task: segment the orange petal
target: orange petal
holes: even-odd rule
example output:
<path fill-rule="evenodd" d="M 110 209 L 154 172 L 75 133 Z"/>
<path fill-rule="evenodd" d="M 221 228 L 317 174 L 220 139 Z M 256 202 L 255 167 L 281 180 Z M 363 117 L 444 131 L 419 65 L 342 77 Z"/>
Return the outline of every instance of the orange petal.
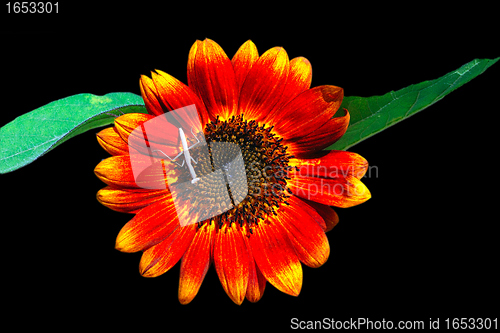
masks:
<path fill-rule="evenodd" d="M 239 92 L 245 80 L 248 73 L 253 65 L 259 57 L 257 49 L 254 43 L 250 40 L 247 40 L 238 50 L 231 60 L 235 74 L 236 81 L 237 85 L 237 91 Z"/>
<path fill-rule="evenodd" d="M 215 267 L 223 288 L 234 303 L 240 305 L 244 300 L 249 280 L 249 271 L 250 261 L 249 252 L 247 248 L 241 228 L 236 222 L 230 226 L 224 225 L 221 229 L 217 230 L 214 245 L 214 252 L 213 254 Z"/>
<path fill-rule="evenodd" d="M 307 58 L 303 57 L 295 57 L 290 62 L 290 67 L 289 76 L 287 82 L 287 88 L 289 87 L 289 83 L 293 85 L 295 91 L 295 95 L 297 95 L 301 92 L 306 90 L 310 88 L 311 83 L 312 79 L 312 68 L 311 64 Z"/>
<path fill-rule="evenodd" d="M 98 164 L 94 170 L 94 172 L 99 179 L 108 185 L 120 187 L 131 188 L 139 188 L 135 181 L 133 173 L 129 155 L 121 155 L 119 156 L 113 156 L 106 159 L 102 161 Z"/>
<path fill-rule="evenodd" d="M 215 238 L 215 223 L 205 223 L 197 231 L 189 247 L 182 258 L 180 272 L 180 279 L 178 296 L 181 304 L 187 304 L 191 302 L 198 292 L 204 278 L 208 270 L 210 263 L 213 239 Z"/>
<path fill-rule="evenodd" d="M 289 187 L 293 194 L 306 199 L 327 205 L 345 208 L 357 205 L 368 200 L 371 196 L 370 192 L 362 182 L 353 176 L 349 176 L 333 179 L 304 176 L 300 176 L 293 172 L 289 174 L 291 178 L 287 183 L 288 188 Z"/>
<path fill-rule="evenodd" d="M 153 156 L 157 160 L 164 158 L 164 154 L 171 156 L 176 156 L 181 146 L 178 129 L 176 125 L 168 120 L 165 116 L 159 116 L 155 117 L 150 115 L 142 114 L 126 114 L 115 119 L 115 127 L 120 136 L 128 144 L 130 154 L 137 153 L 145 155 L 145 161 L 150 160 Z M 135 156 L 134 158 L 140 159 L 142 157 Z M 158 153 L 160 150 L 163 154 Z"/>
<path fill-rule="evenodd" d="M 188 63 L 188 85 L 198 96 L 205 104 L 210 115 L 214 118 L 219 114 L 222 119 L 227 119 L 237 112 L 238 94 L 234 71 L 231 62 L 221 47 L 211 39 L 207 39 L 202 42 L 197 41 L 190 51 Z"/>
<path fill-rule="evenodd" d="M 266 279 L 279 290 L 290 295 L 297 296 L 300 292 L 302 284 L 302 267 L 291 242 L 285 232 L 276 224 L 278 224 L 273 215 L 268 221 L 262 222 L 253 228 L 253 233 L 250 238 L 250 242 L 255 262 Z"/>
<path fill-rule="evenodd" d="M 97 196 L 98 201 L 105 206 L 116 211 L 127 213 L 136 213 L 141 209 L 157 201 L 169 199 L 171 194 L 166 190 L 135 189 L 120 189 L 110 186 L 108 186 L 98 191 Z"/>
<path fill-rule="evenodd" d="M 348 111 L 344 108 L 345 115 L 340 117 L 336 117 L 327 121 L 327 122 L 317 129 L 310 128 L 305 136 L 296 138 L 292 140 L 287 140 L 286 136 L 282 143 L 289 147 L 288 152 L 296 157 L 303 158 L 307 158 L 314 155 L 318 152 L 331 145 L 339 139 L 345 132 L 348 126 L 350 117 Z"/>
<path fill-rule="evenodd" d="M 140 274 L 146 277 L 156 277 L 166 272 L 176 264 L 181 258 L 190 244 L 198 228 L 196 224 L 191 224 L 191 225 L 176 228 L 170 235 L 161 242 L 144 251 L 139 266 Z"/>
<path fill-rule="evenodd" d="M 258 121 L 264 120 L 279 100 L 282 94 L 286 84 L 289 68 L 289 60 L 286 51 L 280 47 L 276 47 L 267 51 L 254 63 L 247 76 L 241 88 L 239 106 L 239 113 L 243 113 L 246 119 L 254 119 Z"/>
<path fill-rule="evenodd" d="M 192 86 L 190 82 L 190 71 L 194 80 L 195 73 L 194 72 L 196 57 L 196 55 L 202 47 L 203 43 L 202 41 L 198 40 L 196 40 L 194 44 L 192 46 L 189 52 L 188 59 L 187 71 L 188 81 L 188 86 L 194 91 Z"/>
<path fill-rule="evenodd" d="M 338 224 L 339 220 L 338 214 L 337 214 L 333 208 L 316 202 L 301 198 L 300 199 L 316 210 L 318 214 L 322 217 L 325 223 L 325 225 L 323 229 L 325 232 L 332 230 L 334 226 Z"/>
<path fill-rule="evenodd" d="M 153 164 L 149 158 L 137 158 L 145 156 L 136 153 L 133 166 L 131 162 L 131 155 L 112 156 L 100 162 L 93 171 L 99 179 L 108 185 L 121 188 L 143 188 L 145 189 L 164 190 L 168 189 L 168 180 L 173 180 L 175 177 L 175 170 L 166 168 L 167 162 L 163 160 L 155 161 Z"/>
<path fill-rule="evenodd" d="M 293 245 L 299 260 L 309 267 L 319 267 L 327 261 L 330 251 L 328 240 L 319 222 L 323 218 L 313 209 L 304 202 L 292 195 L 288 200 L 291 206 L 284 206 L 279 209 L 278 217 L 275 219 L 286 231 Z"/>
<path fill-rule="evenodd" d="M 128 140 L 129 136 L 136 128 L 140 126 L 145 122 L 154 118 L 154 116 L 148 114 L 136 113 L 129 113 L 116 118 L 114 122 L 116 130 L 123 140 L 124 142 L 128 144 Z"/>
<path fill-rule="evenodd" d="M 368 162 L 360 155 L 352 152 L 332 150 L 326 155 L 320 158 L 306 159 L 291 159 L 289 165 L 299 168 L 298 172 L 300 175 L 332 178 L 344 177 L 348 175 L 351 175 L 359 179 L 366 173 L 368 166 Z"/>
<path fill-rule="evenodd" d="M 174 110 L 194 104 L 198 113 L 198 116 L 187 119 L 176 117 L 185 128 L 190 128 L 194 127 L 197 133 L 202 130 L 201 125 L 204 127 L 208 120 L 208 113 L 203 103 L 193 91 L 186 85 L 172 76 L 160 70 L 155 71 L 159 74 L 153 73 L 153 81 L 157 90 L 158 97 L 162 104 L 166 108 L 165 112 Z"/>
<path fill-rule="evenodd" d="M 266 279 L 261 272 L 253 259 L 253 254 L 250 262 L 249 271 L 249 280 L 247 288 L 246 297 L 249 301 L 254 303 L 258 301 L 262 298 L 265 289 L 266 283 Z"/>
<path fill-rule="evenodd" d="M 99 143 L 109 154 L 114 155 L 125 155 L 129 153 L 129 149 L 127 144 L 120 136 L 114 127 L 109 127 L 100 131 L 97 135 L 97 139 Z"/>
<path fill-rule="evenodd" d="M 172 200 L 167 199 L 156 202 L 144 208 L 137 213 L 134 218 L 127 223 L 121 230 L 118 235 L 116 241 L 116 249 L 123 252 L 132 252 L 143 251 L 162 241 L 176 229 L 179 225 L 176 209 Z"/>
<path fill-rule="evenodd" d="M 267 122 L 274 124 L 274 131 L 288 141 L 294 141 L 310 133 L 315 131 L 332 118 L 340 106 L 343 98 L 343 89 L 335 86 L 320 86 L 304 91 L 284 107 L 272 118 Z"/>
<path fill-rule="evenodd" d="M 157 91 L 153 81 L 147 76 L 141 75 L 140 82 L 140 88 L 142 97 L 145 103 L 146 108 L 150 115 L 158 116 L 164 113 L 165 111 L 162 106 L 159 100 L 159 95 Z"/>
<path fill-rule="evenodd" d="M 310 62 L 305 57 L 298 57 L 291 60 L 289 64 L 289 73 L 287 78 L 286 85 L 278 103 L 273 108 L 273 112 L 269 114 L 264 122 L 269 122 L 276 114 L 280 114 L 282 112 L 281 108 L 287 104 L 300 94 L 310 88 L 312 77 L 312 67 Z"/>

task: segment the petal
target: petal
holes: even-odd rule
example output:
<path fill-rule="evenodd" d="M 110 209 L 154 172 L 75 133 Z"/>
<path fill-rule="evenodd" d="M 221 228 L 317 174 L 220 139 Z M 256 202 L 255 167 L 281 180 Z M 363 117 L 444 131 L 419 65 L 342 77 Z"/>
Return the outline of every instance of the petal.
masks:
<path fill-rule="evenodd" d="M 291 159 L 288 165 L 296 167 L 299 169 L 298 174 L 306 176 L 312 176 L 330 178 L 344 177 L 350 175 L 360 179 L 366 173 L 368 166 L 368 162 L 360 155 L 352 152 L 332 150 L 326 155 L 320 158 L 306 159 Z"/>
<path fill-rule="evenodd" d="M 262 298 L 265 289 L 266 283 L 266 279 L 263 275 L 253 259 L 253 255 L 251 255 L 252 259 L 250 262 L 249 271 L 249 279 L 246 293 L 246 297 L 250 302 L 254 303 L 258 301 Z M 252 247 L 247 247 L 250 249 Z"/>
<path fill-rule="evenodd" d="M 234 303 L 240 305 L 244 300 L 249 280 L 249 271 L 250 261 L 249 252 L 246 246 L 242 229 L 236 222 L 230 226 L 224 225 L 221 229 L 217 230 L 214 245 L 214 262 L 217 273 L 224 289 Z"/>
<path fill-rule="evenodd" d="M 198 40 L 196 40 L 194 44 L 192 46 L 189 52 L 188 58 L 187 73 L 188 85 L 192 90 L 193 88 L 191 84 L 190 81 L 195 78 L 194 68 L 195 68 L 196 55 L 202 47 L 203 43 L 202 41 Z M 190 75 L 192 75 L 192 79 L 190 77 Z"/>
<path fill-rule="evenodd" d="M 353 176 L 349 176 L 333 179 L 312 177 L 306 176 L 301 176 L 293 172 L 288 175 L 292 178 L 286 183 L 292 193 L 302 198 L 324 204 L 343 208 L 357 205 L 368 200 L 371 196 L 370 192 L 362 182 Z"/>
<path fill-rule="evenodd" d="M 210 263 L 213 238 L 215 238 L 215 223 L 205 223 L 197 231 L 189 247 L 182 258 L 180 272 L 180 279 L 178 296 L 181 304 L 187 304 L 192 301 L 198 292 L 202 282 L 208 270 Z"/>
<path fill-rule="evenodd" d="M 156 117 L 148 114 L 136 113 L 129 113 L 116 118 L 114 122 L 116 130 L 124 142 L 128 144 L 128 139 L 130 135 L 135 129 L 143 124 L 149 120 L 150 120 Z"/>
<path fill-rule="evenodd" d="M 164 113 L 165 111 L 160 103 L 158 94 L 155 86 L 153 81 L 147 76 L 141 75 L 140 82 L 141 95 L 145 103 L 146 108 L 149 114 L 154 116 L 158 116 Z"/>
<path fill-rule="evenodd" d="M 311 128 L 309 132 L 302 137 L 296 138 L 292 140 L 288 140 L 284 137 L 283 144 L 289 147 L 288 152 L 296 157 L 303 158 L 307 158 L 314 155 L 325 148 L 330 146 L 338 140 L 345 132 L 348 126 L 350 117 L 348 111 L 344 108 L 345 115 L 341 117 L 336 117 L 327 121 L 327 122 L 320 127 L 316 129 Z"/>
<path fill-rule="evenodd" d="M 204 127 L 208 120 L 208 113 L 203 103 L 193 91 L 186 85 L 172 76 L 160 70 L 155 71 L 159 74 L 152 73 L 154 84 L 157 90 L 158 97 L 160 101 L 165 107 L 165 112 L 183 108 L 195 104 L 198 115 L 199 116 L 186 119 L 177 118 L 186 129 L 194 127 L 198 133 L 202 129 L 200 126 Z"/>
<path fill-rule="evenodd" d="M 268 122 L 274 125 L 274 131 L 288 141 L 294 141 L 318 129 L 332 118 L 338 109 L 343 99 L 343 89 L 335 86 L 320 86 L 304 91 L 284 107 L 272 118 Z"/>
<path fill-rule="evenodd" d="M 289 74 L 287 82 L 287 89 L 292 87 L 295 92 L 294 94 L 288 93 L 284 93 L 293 96 L 290 100 L 302 92 L 310 88 L 311 83 L 312 79 L 312 68 L 311 64 L 307 58 L 303 57 L 297 57 L 290 60 L 290 65 Z"/>
<path fill-rule="evenodd" d="M 301 210 L 302 209 L 306 211 L 305 212 L 309 215 L 314 218 L 315 222 L 324 230 L 327 228 L 326 224 L 323 218 L 322 217 L 310 203 L 314 203 L 314 202 L 295 196 L 294 196 L 288 201 L 291 202 L 290 200 L 297 201 L 298 201 L 297 205 L 299 205 Z"/>
<path fill-rule="evenodd" d="M 179 225 L 176 209 L 171 199 L 167 199 L 156 202 L 144 208 L 137 213 L 134 218 L 127 223 L 121 230 L 118 235 L 116 241 L 116 249 L 123 252 L 135 252 L 145 250 L 162 241 L 176 229 Z"/>
<path fill-rule="evenodd" d="M 289 68 L 289 60 L 286 51 L 280 47 L 275 47 L 265 52 L 255 63 L 250 70 L 241 88 L 239 104 L 239 113 L 243 113 L 246 119 L 260 121 L 264 120 L 271 111 L 275 105 L 280 99 L 286 84 Z"/>
<path fill-rule="evenodd" d="M 230 60 L 220 46 L 209 38 L 202 42 L 197 41 L 193 46 L 189 55 L 188 66 L 188 85 L 198 96 L 204 102 L 209 113 L 214 119 L 218 114 L 225 120 L 237 112 L 238 94 L 234 70 Z"/>
<path fill-rule="evenodd" d="M 322 229 L 326 232 L 327 232 L 333 229 L 334 226 L 338 224 L 339 220 L 338 214 L 337 214 L 333 208 L 316 202 L 301 198 L 302 202 L 303 201 L 316 210 L 318 214 L 322 217 L 325 223 L 325 227 Z"/>
<path fill-rule="evenodd" d="M 191 243 L 193 238 L 196 233 L 198 226 L 194 224 L 183 227 L 178 227 L 166 238 L 161 242 L 144 251 L 139 266 L 140 274 L 145 277 L 156 277 L 166 272 L 178 262 L 184 254 L 186 250 Z"/>
<path fill-rule="evenodd" d="M 168 199 L 170 196 L 167 190 L 134 189 L 118 189 L 112 186 L 108 186 L 98 191 L 97 196 L 98 201 L 105 206 L 116 211 L 127 213 L 136 213 L 141 209 L 157 201 Z"/>
<path fill-rule="evenodd" d="M 300 292 L 302 284 L 302 267 L 291 242 L 286 234 L 277 224 L 276 218 L 273 215 L 268 221 L 262 222 L 253 228 L 253 233 L 250 237 L 250 242 L 255 262 L 266 279 L 279 290 L 290 295 L 297 296 Z"/>
<path fill-rule="evenodd" d="M 97 134 L 97 139 L 99 143 L 109 154 L 114 155 L 125 155 L 129 153 L 129 148 L 127 144 L 120 136 L 114 127 L 109 127 L 102 130 Z"/>
<path fill-rule="evenodd" d="M 304 202 L 292 195 L 288 200 L 291 206 L 284 206 L 280 208 L 277 220 L 286 231 L 294 247 L 296 254 L 301 262 L 310 267 L 319 267 L 327 261 L 330 251 L 328 240 L 319 222 L 323 219 L 318 213 Z"/>
<path fill-rule="evenodd" d="M 178 126 L 172 122 L 165 116 L 153 116 L 145 114 L 126 114 L 115 119 L 115 127 L 120 136 L 128 145 L 130 154 L 139 153 L 145 155 L 144 162 L 151 160 L 150 164 L 165 157 L 164 155 L 175 157 L 181 149 L 181 144 Z M 138 156 L 134 156 L 131 160 L 142 158 Z M 155 158 L 154 162 L 151 158 Z"/>
<path fill-rule="evenodd" d="M 259 57 L 257 49 L 254 43 L 250 40 L 247 40 L 238 50 L 231 60 L 235 74 L 236 81 L 237 85 L 237 91 L 239 92 L 245 80 L 248 73 L 252 67 Z"/>
<path fill-rule="evenodd" d="M 133 154 L 133 164 L 129 155 L 112 156 L 100 162 L 93 171 L 99 179 L 108 185 L 120 188 L 133 188 L 156 189 L 166 190 L 168 187 L 168 181 L 175 179 L 175 175 L 172 174 L 174 170 L 166 168 L 167 163 L 163 160 L 152 163 L 149 158 L 138 158 L 145 156 L 138 154 Z"/>
<path fill-rule="evenodd" d="M 273 112 L 268 115 L 264 121 L 267 123 L 277 114 L 282 113 L 281 108 L 287 104 L 300 94 L 310 88 L 312 77 L 312 67 L 310 62 L 305 57 L 298 57 L 291 60 L 289 64 L 289 72 L 284 90 L 279 101 L 273 109 Z"/>
<path fill-rule="evenodd" d="M 98 164 L 94 170 L 94 172 L 99 179 L 108 185 L 110 185 L 122 188 L 122 187 L 131 188 L 139 188 L 135 181 L 133 173 L 129 155 L 121 155 L 119 156 L 113 156 L 106 159 L 102 161 Z"/>

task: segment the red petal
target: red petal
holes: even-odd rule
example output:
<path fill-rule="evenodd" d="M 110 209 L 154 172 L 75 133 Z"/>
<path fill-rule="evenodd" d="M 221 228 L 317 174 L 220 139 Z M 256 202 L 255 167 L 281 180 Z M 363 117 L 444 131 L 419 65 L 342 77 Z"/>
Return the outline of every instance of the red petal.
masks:
<path fill-rule="evenodd" d="M 279 218 L 276 219 L 286 231 L 294 247 L 296 253 L 300 261 L 310 267 L 319 267 L 327 261 L 330 251 L 328 240 L 323 230 L 318 221 L 322 221 L 321 216 L 313 209 L 305 203 L 292 195 L 288 200 L 291 206 L 285 206 L 281 207 L 278 214 Z"/>
<path fill-rule="evenodd" d="M 208 120 L 208 113 L 203 103 L 193 91 L 189 87 L 170 75 L 160 70 L 155 71 L 159 74 L 152 73 L 154 83 L 161 102 L 165 107 L 165 112 L 183 108 L 193 104 L 196 106 L 198 117 L 187 119 L 176 117 L 186 129 L 194 127 L 197 132 L 201 131 L 200 124 L 204 127 Z"/>
<path fill-rule="evenodd" d="M 108 186 L 98 191 L 97 196 L 98 201 L 105 206 L 116 211 L 128 213 L 136 213 L 141 209 L 159 200 L 166 200 L 170 198 L 169 192 L 165 190 L 135 189 L 118 189 L 114 187 Z"/>
<path fill-rule="evenodd" d="M 152 147 L 154 145 L 152 144 L 177 146 L 179 139 L 179 132 L 177 126 L 169 121 L 164 116 L 156 117 L 144 114 L 126 114 L 115 119 L 115 126 L 117 131 L 124 141 L 135 148 L 142 148 L 145 144 Z"/>
<path fill-rule="evenodd" d="M 307 214 L 314 218 L 315 222 L 321 227 L 321 229 L 325 230 L 327 226 L 323 218 L 322 217 L 310 203 L 317 203 L 295 196 L 294 195 L 292 200 L 297 201 L 299 201 L 298 205 L 300 205 L 301 209 L 306 210 Z"/>
<path fill-rule="evenodd" d="M 114 127 L 110 127 L 100 131 L 97 135 L 97 139 L 99 143 L 109 154 L 114 155 L 125 155 L 129 153 L 129 149 L 127 144 L 120 136 Z"/>
<path fill-rule="evenodd" d="M 339 220 L 338 214 L 337 214 L 333 208 L 316 202 L 301 198 L 302 202 L 303 201 L 316 210 L 318 214 L 322 217 L 325 223 L 325 225 L 323 228 L 324 231 L 327 232 L 333 229 L 334 226 L 338 224 Z"/>
<path fill-rule="evenodd" d="M 296 157 L 303 158 L 307 158 L 314 155 L 325 148 L 330 146 L 340 138 L 346 132 L 349 122 L 350 116 L 346 109 L 344 109 L 345 115 L 341 117 L 336 117 L 327 121 L 327 122 L 317 129 L 309 129 L 305 136 L 296 138 L 292 140 L 288 140 L 284 137 L 283 144 L 289 147 L 288 152 Z"/>
<path fill-rule="evenodd" d="M 253 254 L 252 259 L 250 263 L 249 270 L 249 281 L 246 294 L 246 297 L 249 301 L 254 303 L 258 301 L 262 298 L 265 289 L 266 283 L 266 279 L 261 272 L 253 259 Z"/>
<path fill-rule="evenodd" d="M 296 196 L 327 205 L 339 207 L 350 207 L 359 204 L 368 200 L 371 196 L 370 192 L 362 182 L 353 176 L 342 177 L 334 179 L 301 176 L 291 171 L 290 175 L 291 179 L 286 184 Z"/>
<path fill-rule="evenodd" d="M 304 91 L 284 107 L 267 122 L 274 124 L 274 131 L 288 141 L 295 141 L 308 134 L 315 131 L 331 119 L 339 108 L 343 98 L 343 92 L 342 88 L 331 86 L 320 86 Z"/>
<path fill-rule="evenodd" d="M 192 301 L 198 292 L 204 278 L 208 270 L 210 263 L 212 247 L 212 243 L 215 236 L 215 223 L 205 223 L 196 233 L 188 249 L 182 258 L 180 275 L 179 292 L 178 296 L 181 304 L 187 304 Z"/>
<path fill-rule="evenodd" d="M 155 86 L 152 80 L 148 76 L 141 75 L 140 81 L 140 85 L 141 93 L 143 99 L 147 110 L 150 115 L 157 116 L 163 114 L 165 111 L 161 105 L 157 91 Z"/>
<path fill-rule="evenodd" d="M 290 295 L 297 296 L 300 292 L 302 284 L 302 268 L 291 242 L 285 232 L 277 225 L 278 223 L 273 215 L 268 222 L 262 222 L 253 228 L 253 234 L 250 238 L 250 242 L 254 258 L 261 272 L 268 281 L 279 290 Z"/>
<path fill-rule="evenodd" d="M 178 127 L 164 116 L 155 117 L 143 114 L 128 114 L 117 118 L 115 121 L 115 126 L 122 139 L 128 144 L 131 157 L 132 164 L 137 167 L 140 163 L 145 168 L 154 163 L 165 159 L 165 155 L 175 157 L 181 149 L 181 145 Z M 148 187 L 151 188 L 165 188 L 164 184 L 163 187 Z"/>
<path fill-rule="evenodd" d="M 178 227 L 166 238 L 158 244 L 153 246 L 145 251 L 144 252 L 141 258 L 139 269 L 141 274 L 145 277 L 155 277 L 164 273 L 174 266 L 181 258 L 190 244 L 198 228 L 196 224 L 192 224 L 184 227 Z"/>
<path fill-rule="evenodd" d="M 223 119 L 227 119 L 237 112 L 238 94 L 234 71 L 231 62 L 221 47 L 209 38 L 202 42 L 197 41 L 193 46 L 190 53 L 188 63 L 188 85 L 199 97 L 205 104 L 210 115 L 215 118 L 219 114 Z"/>
<path fill-rule="evenodd" d="M 214 262 L 217 273 L 224 289 L 234 303 L 240 305 L 243 301 L 245 297 L 249 278 L 249 269 L 250 261 L 249 252 L 247 248 L 241 228 L 236 222 L 229 227 L 225 225 L 215 233 L 217 233 L 214 244 Z"/>
<path fill-rule="evenodd" d="M 271 121 L 278 113 L 278 115 L 282 112 L 281 108 L 287 104 L 300 94 L 310 88 L 312 77 L 312 68 L 310 63 L 305 57 L 298 57 L 291 60 L 289 64 L 289 72 L 284 90 L 277 104 L 273 108 L 273 112 L 268 115 L 264 121 L 266 123 Z"/>
<path fill-rule="evenodd" d="M 247 40 L 238 50 L 231 60 L 235 74 L 236 81 L 237 85 L 237 91 L 239 92 L 245 80 L 247 75 L 251 68 L 258 59 L 259 57 L 257 49 L 254 43 L 250 40 Z"/>
<path fill-rule="evenodd" d="M 285 87 L 289 69 L 289 61 L 288 56 L 284 49 L 280 47 L 275 47 L 265 52 L 251 68 L 241 88 L 239 106 L 239 112 L 244 114 L 246 119 L 261 121 L 265 119 L 279 100 Z"/>
<path fill-rule="evenodd" d="M 368 166 L 368 162 L 360 155 L 352 152 L 331 150 L 327 155 L 319 158 L 307 159 L 291 159 L 288 165 L 300 168 L 299 169 L 299 175 L 333 178 L 343 177 L 350 175 L 360 179 L 366 173 Z"/>
<path fill-rule="evenodd" d="M 169 200 L 162 200 L 154 203 L 144 208 L 137 213 L 135 217 L 124 226 L 119 233 L 116 240 L 116 249 L 125 252 L 133 252 L 142 251 L 162 241 L 176 229 L 179 225 L 176 209 L 171 199 Z"/>

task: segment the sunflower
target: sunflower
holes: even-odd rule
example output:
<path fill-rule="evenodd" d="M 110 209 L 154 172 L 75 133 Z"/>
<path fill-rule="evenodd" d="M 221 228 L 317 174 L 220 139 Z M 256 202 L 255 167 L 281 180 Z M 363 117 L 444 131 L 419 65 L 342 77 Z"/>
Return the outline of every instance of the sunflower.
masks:
<path fill-rule="evenodd" d="M 296 296 L 300 293 L 303 276 L 301 263 L 311 267 L 319 267 L 328 260 L 330 249 L 326 233 L 338 223 L 338 216 L 331 206 L 348 207 L 362 203 L 370 198 L 370 193 L 360 180 L 369 165 L 361 155 L 345 151 L 323 151 L 345 134 L 349 121 L 349 112 L 344 109 L 341 116 L 336 115 L 343 98 L 343 88 L 327 85 L 310 88 L 312 74 L 311 63 L 302 56 L 290 60 L 282 47 L 271 48 L 260 56 L 254 43 L 249 40 L 240 47 L 231 60 L 213 40 L 195 41 L 189 53 L 186 85 L 167 73 L 157 70 L 151 73 L 152 77 L 140 76 L 140 88 L 148 114 L 132 113 L 115 118 L 114 126 L 103 130 L 96 135 L 100 144 L 111 156 L 97 165 L 95 175 L 108 185 L 97 193 L 98 201 L 111 209 L 136 215 L 119 231 L 115 247 L 122 252 L 143 252 L 139 266 L 140 274 L 146 277 L 156 277 L 166 272 L 180 261 L 179 301 L 186 305 L 195 297 L 212 262 L 226 292 L 233 302 L 240 305 L 245 298 L 254 303 L 262 297 L 267 281 L 282 292 Z M 136 151 L 130 144 L 132 132 L 154 118 L 191 105 L 196 107 L 200 125 L 194 132 L 203 134 L 208 146 L 217 142 L 228 142 L 239 147 L 243 166 L 244 186 L 238 183 L 230 188 L 207 176 L 200 181 L 190 183 L 190 193 L 203 193 L 207 199 L 194 205 L 200 212 L 210 205 L 220 207 L 219 214 L 195 223 L 179 224 L 180 214 L 197 215 L 192 209 L 179 213 L 174 204 L 173 193 L 169 188 L 148 188 L 140 185 L 132 172 L 131 153 Z M 214 159 L 211 151 L 208 157 L 200 156 L 192 171 L 202 176 L 213 170 Z M 185 164 L 172 168 L 178 180 L 188 181 L 192 175 Z M 178 138 L 179 133 L 166 128 L 159 132 L 168 141 L 170 137 Z M 232 158 L 230 153 L 220 156 L 222 160 Z M 230 194 L 223 197 L 221 192 Z"/>

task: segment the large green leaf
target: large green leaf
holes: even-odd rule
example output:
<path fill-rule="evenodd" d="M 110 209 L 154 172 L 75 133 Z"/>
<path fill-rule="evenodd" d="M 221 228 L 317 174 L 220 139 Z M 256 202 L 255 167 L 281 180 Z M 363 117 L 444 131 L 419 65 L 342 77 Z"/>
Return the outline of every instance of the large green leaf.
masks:
<path fill-rule="evenodd" d="M 141 96 L 130 93 L 111 93 L 103 96 L 98 96 L 90 94 L 79 94 L 55 101 L 16 118 L 11 122 L 0 128 L 0 173 L 6 173 L 17 169 L 30 163 L 39 157 L 72 137 L 94 128 L 108 125 L 113 123 L 115 117 L 123 113 L 147 113 Z"/>
<path fill-rule="evenodd" d="M 448 94 L 484 72 L 488 68 L 500 59 L 476 59 L 449 73 L 440 78 L 412 85 L 397 91 L 392 91 L 382 96 L 362 97 L 345 97 L 341 106 L 349 111 L 351 117 L 348 129 L 341 139 L 326 149 L 344 150 L 409 117 L 440 100 Z"/>

